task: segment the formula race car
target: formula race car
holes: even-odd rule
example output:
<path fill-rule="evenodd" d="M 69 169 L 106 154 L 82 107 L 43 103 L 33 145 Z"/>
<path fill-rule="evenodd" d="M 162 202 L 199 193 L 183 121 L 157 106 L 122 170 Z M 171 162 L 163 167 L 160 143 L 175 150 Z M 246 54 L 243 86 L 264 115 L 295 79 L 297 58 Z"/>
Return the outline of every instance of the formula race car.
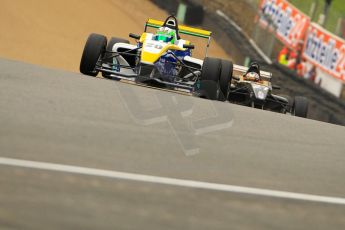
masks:
<path fill-rule="evenodd" d="M 226 96 L 229 102 L 266 110 L 283 113 L 289 113 L 296 116 L 303 117 L 307 117 L 308 109 L 308 101 L 305 97 L 297 96 L 293 99 L 288 96 L 278 95 L 272 94 L 272 89 L 280 89 L 280 87 L 271 84 L 271 80 L 272 74 L 264 71 L 260 71 L 260 66 L 256 63 L 252 63 L 249 68 L 243 66 L 235 65 L 233 66 L 234 71 L 230 88 L 227 96 Z"/>
<path fill-rule="evenodd" d="M 177 19 L 173 16 L 169 16 L 164 22 L 156 20 L 150 19 L 145 23 L 144 33 L 140 35 L 130 34 L 129 37 L 136 39 L 136 45 L 130 44 L 128 40 L 114 37 L 107 42 L 107 37 L 97 34 L 91 34 L 87 39 L 82 56 L 80 66 L 80 72 L 86 75 L 95 76 L 100 72 L 102 72 L 103 77 L 118 80 L 131 81 L 139 84 L 143 84 L 186 92 L 197 96 L 215 100 L 224 100 L 228 92 L 233 70 L 233 64 L 229 61 L 216 58 L 207 57 L 207 50 L 209 46 L 211 38 L 211 32 L 205 30 L 179 25 Z M 179 34 L 185 34 L 191 36 L 208 39 L 205 51 L 205 58 L 201 60 L 192 57 L 192 50 L 194 46 L 191 42 L 181 38 Z M 150 33 L 146 31 L 149 28 L 157 30 L 156 33 Z"/>

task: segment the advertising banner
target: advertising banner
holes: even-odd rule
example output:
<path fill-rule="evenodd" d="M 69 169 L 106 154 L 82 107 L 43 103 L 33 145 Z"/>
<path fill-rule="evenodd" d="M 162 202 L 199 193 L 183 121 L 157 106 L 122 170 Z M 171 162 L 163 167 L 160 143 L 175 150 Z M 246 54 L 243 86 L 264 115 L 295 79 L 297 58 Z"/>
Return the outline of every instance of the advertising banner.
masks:
<path fill-rule="evenodd" d="M 306 60 L 324 71 L 332 76 L 341 80 L 345 82 L 345 40 L 342 39 L 324 29 L 318 25 L 314 23 L 312 23 L 307 34 L 306 38 L 303 52 L 303 56 Z"/>
<path fill-rule="evenodd" d="M 305 35 L 310 23 L 310 18 L 299 10 L 286 0 L 262 0 L 259 9 L 259 21 L 260 25 L 265 27 L 271 24 L 275 30 L 275 34 L 278 39 L 282 41 L 285 45 L 291 49 L 297 50 L 301 48 L 301 43 L 303 42 Z"/>

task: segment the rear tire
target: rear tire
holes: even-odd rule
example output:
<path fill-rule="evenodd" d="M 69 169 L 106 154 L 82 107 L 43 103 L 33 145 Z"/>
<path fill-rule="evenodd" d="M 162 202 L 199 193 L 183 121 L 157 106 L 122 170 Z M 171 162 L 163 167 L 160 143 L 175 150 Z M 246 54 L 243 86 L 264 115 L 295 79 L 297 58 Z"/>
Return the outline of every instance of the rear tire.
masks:
<path fill-rule="evenodd" d="M 306 118 L 307 116 L 309 103 L 306 97 L 296 96 L 294 99 L 294 107 L 293 105 L 294 115 L 296 116 Z"/>
<path fill-rule="evenodd" d="M 80 66 L 80 72 L 86 75 L 93 76 L 97 76 L 98 72 L 100 72 L 95 69 L 96 65 L 100 58 L 102 58 L 104 54 L 107 43 L 107 39 L 105 36 L 98 34 L 92 33 L 94 34 L 90 34 L 86 42 L 81 59 Z"/>
<path fill-rule="evenodd" d="M 129 44 L 129 41 L 125 39 L 114 37 L 112 37 L 109 41 L 107 45 L 106 50 L 108 52 L 112 52 L 112 50 L 113 46 L 117 43 L 125 43 Z M 108 57 L 110 57 L 114 54 L 106 53 L 105 52 L 104 58 L 106 62 L 111 62 L 111 59 Z M 102 76 L 105 78 L 110 78 L 110 74 L 108 73 L 102 72 Z"/>
<path fill-rule="evenodd" d="M 227 98 L 231 81 L 232 80 L 233 70 L 233 63 L 227 60 L 221 60 L 221 70 L 220 74 L 219 83 L 220 89 L 224 97 L 224 100 L 227 100 Z"/>
<path fill-rule="evenodd" d="M 216 58 L 214 58 L 206 57 L 204 60 L 200 79 L 203 80 L 209 80 L 217 82 L 219 81 L 219 78 L 221 70 L 221 60 Z"/>
<path fill-rule="evenodd" d="M 202 80 L 200 83 L 200 87 L 196 94 L 198 97 L 207 99 L 212 100 L 218 100 L 218 96 L 219 97 L 217 94 L 219 87 L 217 83 L 213 81 L 207 80 Z"/>
<path fill-rule="evenodd" d="M 219 87 L 219 81 L 221 70 L 221 60 L 216 58 L 205 57 L 202 67 L 200 79 L 201 81 L 201 87 L 204 92 L 205 90 L 205 94 L 207 94 L 209 99 L 213 100 L 217 100 L 219 97 L 219 91 L 218 93 Z M 209 83 L 212 82 L 214 83 Z"/>

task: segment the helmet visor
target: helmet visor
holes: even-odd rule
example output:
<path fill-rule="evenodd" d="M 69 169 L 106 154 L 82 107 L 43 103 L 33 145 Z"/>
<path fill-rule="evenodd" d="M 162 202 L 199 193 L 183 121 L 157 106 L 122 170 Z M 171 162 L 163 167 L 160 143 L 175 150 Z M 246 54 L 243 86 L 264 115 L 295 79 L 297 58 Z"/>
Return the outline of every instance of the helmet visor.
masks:
<path fill-rule="evenodd" d="M 160 41 L 167 42 L 171 41 L 172 37 L 173 36 L 161 35 L 156 35 L 156 39 L 154 40 Z"/>

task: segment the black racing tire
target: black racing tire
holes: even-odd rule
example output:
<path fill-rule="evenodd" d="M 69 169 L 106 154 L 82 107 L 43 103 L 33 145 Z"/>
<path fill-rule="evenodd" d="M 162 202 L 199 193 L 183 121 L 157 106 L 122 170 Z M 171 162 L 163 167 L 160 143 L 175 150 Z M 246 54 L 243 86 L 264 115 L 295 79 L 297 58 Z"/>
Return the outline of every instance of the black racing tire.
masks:
<path fill-rule="evenodd" d="M 208 80 L 216 82 L 219 82 L 219 78 L 221 71 L 221 60 L 217 58 L 206 57 L 203 62 L 200 79 L 203 80 Z"/>
<path fill-rule="evenodd" d="M 130 42 L 127 40 L 122 38 L 112 37 L 111 38 L 108 42 L 106 49 L 106 51 L 111 52 L 113 47 L 116 43 L 125 43 L 129 44 Z M 105 53 L 104 58 L 106 62 L 109 62 L 108 58 L 113 54 Z M 110 74 L 103 72 L 102 71 L 102 76 L 106 78 L 110 78 Z"/>
<path fill-rule="evenodd" d="M 200 83 L 200 87 L 198 91 L 197 92 L 197 96 L 201 98 L 212 100 L 218 100 L 219 96 L 218 97 L 217 92 L 219 87 L 217 83 L 217 82 L 209 80 L 201 80 Z"/>
<path fill-rule="evenodd" d="M 89 36 L 84 47 L 83 53 L 81 58 L 80 67 L 80 72 L 86 75 L 93 76 L 97 76 L 97 75 L 99 71 L 95 70 L 96 65 L 99 59 L 103 57 L 107 44 L 107 39 L 105 36 L 98 34 L 93 33 L 89 35 Z"/>
<path fill-rule="evenodd" d="M 208 96 L 209 100 L 221 100 L 225 97 L 219 96 L 220 92 L 219 87 L 219 81 L 221 70 L 221 59 L 216 58 L 206 57 L 203 62 L 200 79 L 201 80 L 201 84 L 204 85 L 204 90 Z M 209 82 L 214 82 L 212 83 Z"/>
<path fill-rule="evenodd" d="M 200 25 L 203 23 L 204 17 L 204 9 L 202 5 L 196 4 L 191 1 L 188 1 L 187 4 L 186 14 L 185 23 L 188 25 Z"/>
<path fill-rule="evenodd" d="M 221 70 L 219 78 L 219 83 L 220 89 L 223 95 L 225 100 L 226 100 L 228 95 L 229 89 L 233 74 L 233 64 L 231 61 L 225 60 L 221 60 Z"/>
<path fill-rule="evenodd" d="M 300 117 L 306 118 L 308 113 L 308 109 L 309 103 L 307 99 L 307 98 L 300 96 L 296 96 L 294 99 L 294 105 L 293 107 L 294 115 Z"/>

